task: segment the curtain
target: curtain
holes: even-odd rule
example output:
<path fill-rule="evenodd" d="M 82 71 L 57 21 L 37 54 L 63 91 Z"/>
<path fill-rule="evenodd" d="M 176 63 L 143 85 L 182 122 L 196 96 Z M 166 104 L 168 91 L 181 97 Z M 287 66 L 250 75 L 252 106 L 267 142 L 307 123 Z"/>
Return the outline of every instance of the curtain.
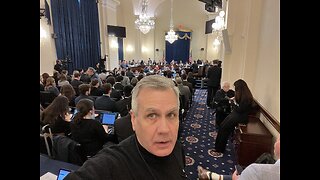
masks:
<path fill-rule="evenodd" d="M 47 24 L 50 25 L 51 25 L 51 24 L 50 9 L 48 4 L 46 0 L 45 1 L 45 16 L 47 20 Z"/>
<path fill-rule="evenodd" d="M 180 60 L 184 63 L 188 62 L 189 58 L 190 48 L 191 32 L 188 32 L 176 31 L 176 33 L 178 36 L 178 40 L 174 41 L 171 45 L 167 40 L 166 43 L 166 58 L 167 63 L 169 63 L 173 60 L 179 63 Z"/>
<path fill-rule="evenodd" d="M 63 60 L 63 68 L 68 70 L 71 74 L 73 70 L 81 68 L 86 69 L 90 66 L 95 68 L 95 64 L 100 61 L 100 36 L 99 27 L 98 10 L 97 5 L 95 0 L 51 0 L 52 15 L 52 19 L 54 30 L 54 35 L 56 47 L 57 58 Z"/>
<path fill-rule="evenodd" d="M 123 59 L 124 54 L 123 51 L 123 38 L 118 37 L 118 53 L 119 61 L 121 62 Z"/>

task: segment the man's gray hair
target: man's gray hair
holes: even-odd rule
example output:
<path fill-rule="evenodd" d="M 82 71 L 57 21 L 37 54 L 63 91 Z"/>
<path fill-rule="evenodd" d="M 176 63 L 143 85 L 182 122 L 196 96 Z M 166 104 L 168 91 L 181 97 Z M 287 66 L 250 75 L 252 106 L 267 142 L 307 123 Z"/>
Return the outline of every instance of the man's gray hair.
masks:
<path fill-rule="evenodd" d="M 92 67 L 88 67 L 88 71 L 89 70 L 93 71 L 93 73 L 96 73 L 96 70 Z"/>
<path fill-rule="evenodd" d="M 137 99 L 139 95 L 140 90 L 144 88 L 151 88 L 155 90 L 161 90 L 172 89 L 176 95 L 176 99 L 178 107 L 178 109 L 180 104 L 179 97 L 179 89 L 177 88 L 172 80 L 163 76 L 157 75 L 152 75 L 144 77 L 136 84 L 132 91 L 132 110 L 137 116 L 138 108 L 138 104 Z"/>

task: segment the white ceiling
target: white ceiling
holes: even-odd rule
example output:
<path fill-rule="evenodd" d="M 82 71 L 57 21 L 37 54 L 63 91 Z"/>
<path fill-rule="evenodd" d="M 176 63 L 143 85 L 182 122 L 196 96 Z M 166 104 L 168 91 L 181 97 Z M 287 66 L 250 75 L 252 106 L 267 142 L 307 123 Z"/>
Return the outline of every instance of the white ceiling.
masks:
<path fill-rule="evenodd" d="M 160 4 L 161 5 L 163 2 L 167 1 L 171 1 L 169 0 L 148 0 L 148 4 L 147 13 L 150 17 L 154 17 L 155 15 L 156 10 Z M 131 1 L 131 2 L 133 5 L 133 10 L 135 15 L 139 15 L 141 12 L 141 6 L 142 0 L 102 0 L 103 1 L 106 3 L 108 2 L 106 1 L 118 1 L 121 3 L 126 3 Z M 40 8 L 45 8 L 45 0 L 40 0 Z M 204 14 L 205 13 L 208 15 L 215 15 L 215 13 L 210 13 L 204 10 Z M 205 4 L 205 3 L 200 3 L 203 4 L 203 9 Z M 195 0 L 193 1 L 197 1 L 201 2 L 199 0 Z M 224 0 L 224 4 L 225 2 L 227 0 Z"/>

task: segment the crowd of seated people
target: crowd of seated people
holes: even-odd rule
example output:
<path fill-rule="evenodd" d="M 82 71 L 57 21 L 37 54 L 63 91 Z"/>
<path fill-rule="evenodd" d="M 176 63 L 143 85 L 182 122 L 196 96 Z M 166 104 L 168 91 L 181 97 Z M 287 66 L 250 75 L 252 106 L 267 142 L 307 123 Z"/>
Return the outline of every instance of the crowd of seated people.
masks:
<path fill-rule="evenodd" d="M 127 66 L 116 68 L 112 71 L 101 70 L 100 74 L 97 73 L 94 68 L 90 67 L 85 71 L 78 69 L 74 71 L 70 79 L 65 77 L 65 75 L 60 75 L 56 73 L 57 79 L 61 79 L 61 76 L 65 84 L 61 85 L 60 92 L 56 86 L 56 82 L 53 77 L 48 77 L 47 73 L 41 76 L 40 81 L 40 87 L 42 83 L 44 91 L 51 91 L 57 96 L 56 101 L 64 97 L 66 105 L 60 106 L 65 108 L 64 112 L 56 111 L 62 114 L 68 114 L 71 106 L 72 107 L 77 109 L 85 105 L 78 104 L 81 102 L 87 102 L 85 100 L 91 100 L 93 108 L 87 103 L 89 109 L 83 110 L 82 114 L 78 121 L 72 121 L 72 128 L 70 128 L 70 120 L 62 116 L 54 116 L 60 123 L 63 122 L 64 126 L 68 126 L 64 133 L 81 144 L 86 144 L 75 134 L 81 134 L 87 128 L 80 127 L 79 122 L 92 122 L 90 121 L 84 121 L 93 117 L 91 109 L 115 112 L 120 114 L 120 118 L 116 120 L 115 137 L 119 133 L 117 141 L 111 140 L 117 143 L 134 132 L 132 131 L 127 132 L 121 128 L 118 128 L 124 126 L 128 129 L 132 128 L 130 123 L 131 96 L 131 92 L 137 82 L 144 78 L 146 76 L 157 74 L 172 79 L 185 99 L 183 100 L 184 104 L 182 106 L 186 112 L 192 102 L 192 97 L 195 87 L 195 80 L 192 71 L 183 68 L 186 67 L 191 67 L 191 64 L 187 65 L 183 65 L 180 61 L 179 65 L 174 63 L 168 64 L 151 63 L 151 65 L 145 64 L 139 64 L 147 68 L 132 70 L 133 66 Z M 52 114 L 52 107 L 48 107 L 47 111 L 46 107 L 41 114 L 42 116 L 41 122 L 44 124 L 54 124 L 52 121 L 46 120 L 48 112 Z M 100 138 L 101 140 L 94 150 L 87 150 L 87 155 L 92 156 L 101 148 L 103 144 L 111 139 L 105 138 Z M 108 136 L 106 130 L 101 137 Z M 118 122 L 123 120 L 124 125 Z M 55 106 L 56 102 L 55 102 L 50 105 Z M 43 84 L 45 78 L 45 85 Z"/>

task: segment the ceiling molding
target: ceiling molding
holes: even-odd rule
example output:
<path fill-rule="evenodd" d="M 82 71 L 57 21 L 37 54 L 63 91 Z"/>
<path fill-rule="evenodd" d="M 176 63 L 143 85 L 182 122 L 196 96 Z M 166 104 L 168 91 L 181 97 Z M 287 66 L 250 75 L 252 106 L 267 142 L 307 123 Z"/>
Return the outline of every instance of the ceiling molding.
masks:
<path fill-rule="evenodd" d="M 116 0 L 102 0 L 102 2 L 101 2 L 103 7 L 106 7 L 112 10 L 116 11 L 117 5 L 118 7 L 120 5 L 120 1 Z"/>

